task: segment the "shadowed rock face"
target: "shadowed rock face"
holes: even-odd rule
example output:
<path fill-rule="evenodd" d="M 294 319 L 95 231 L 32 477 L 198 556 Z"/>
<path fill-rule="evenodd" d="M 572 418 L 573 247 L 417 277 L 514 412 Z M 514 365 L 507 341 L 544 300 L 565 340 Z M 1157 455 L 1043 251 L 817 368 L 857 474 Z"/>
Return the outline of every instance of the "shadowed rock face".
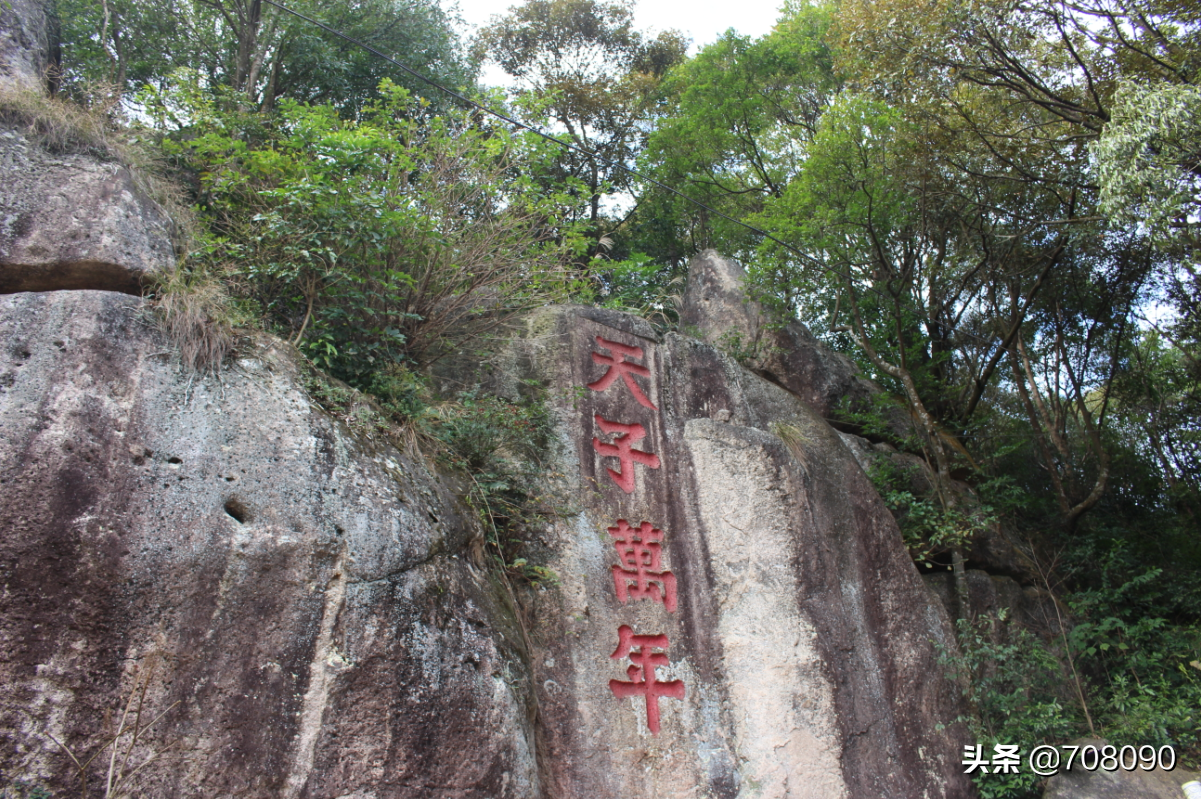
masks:
<path fill-rule="evenodd" d="M 1084 769 L 1078 754 L 1071 769 L 1064 769 L 1050 779 L 1043 795 L 1044 799 L 1181 799 L 1185 796 L 1181 786 L 1188 782 L 1201 779 L 1201 775 L 1178 767 L 1170 771 L 1158 767 L 1146 772 L 1136 761 L 1136 768 L 1128 771 L 1120 767 L 1110 770 L 1100 767 L 1100 761 L 1093 762 L 1096 755 L 1089 753 L 1087 763 L 1093 766 L 1092 770 Z M 1105 740 L 1092 738 L 1075 741 L 1073 745 L 1081 747 L 1092 746 L 1099 751 L 1109 743 Z M 1126 763 L 1131 763 L 1131 754 L 1126 754 Z"/>
<path fill-rule="evenodd" d="M 73 289 L 93 289 L 138 294 L 154 275 L 171 270 L 175 264 L 171 223 L 158 206 L 137 187 L 129 168 L 82 154 L 53 154 L 15 129 L 0 127 L 0 272 L 0 293 Z"/>
<path fill-rule="evenodd" d="M 850 360 L 820 343 L 804 325 L 795 320 L 779 327 L 772 326 L 757 302 L 748 299 L 744 290 L 745 270 L 737 262 L 723 258 L 713 250 L 708 250 L 691 259 L 680 315 L 680 329 L 694 332 L 703 340 L 739 355 L 756 373 L 796 394 L 821 416 L 829 419 L 841 402 L 862 403 L 881 390 L 862 376 Z M 904 435 L 910 432 L 904 420 L 899 420 Z"/>
<path fill-rule="evenodd" d="M 88 757 L 112 734 L 127 697 L 146 688 L 144 721 L 167 712 L 136 748 L 133 764 L 163 751 L 134 781 L 132 795 L 148 797 L 531 797 L 539 794 L 531 725 L 533 706 L 513 612 L 502 591 L 465 554 L 471 538 L 439 480 L 385 444 L 357 438 L 310 403 L 288 353 L 269 347 L 245 358 L 217 380 L 191 379 L 176 368 L 166 342 L 148 325 L 142 300 L 105 291 L 0 296 L 0 605 L 0 772 L 10 781 L 70 791 L 75 772 L 53 738 Z"/>
<path fill-rule="evenodd" d="M 44 0 L 5 0 L 0 6 L 0 86 L 43 92 L 46 87 L 46 71 L 50 63 L 50 52 L 52 41 Z"/>
<path fill-rule="evenodd" d="M 519 378 L 534 378 L 549 388 L 557 421 L 558 442 L 548 456 L 562 502 L 579 512 L 548 528 L 536 554 L 558 573 L 562 585 L 528 597 L 547 787 L 553 797 L 966 797 L 974 794 L 959 762 L 965 731 L 950 722 L 963 712 L 954 685 L 941 673 L 935 641 L 954 647 L 945 612 L 923 587 L 890 515 L 834 431 L 793 394 L 748 372 L 707 344 L 671 333 L 661 340 L 639 319 L 594 309 L 551 308 L 532 316 L 524 339 L 489 379 L 514 391 Z M 658 654 L 659 730 L 655 735 L 646 695 L 627 695 L 648 677 L 622 635 L 665 636 L 647 650 Z M 661 539 L 661 551 L 640 550 L 639 561 L 657 584 L 643 591 L 616 542 L 630 542 L 628 526 Z M 611 454 L 619 439 L 614 423 L 642 425 L 633 449 L 647 453 L 639 463 Z M 619 350 L 624 361 L 646 367 L 645 374 L 630 374 L 637 393 L 622 379 L 604 380 Z"/>

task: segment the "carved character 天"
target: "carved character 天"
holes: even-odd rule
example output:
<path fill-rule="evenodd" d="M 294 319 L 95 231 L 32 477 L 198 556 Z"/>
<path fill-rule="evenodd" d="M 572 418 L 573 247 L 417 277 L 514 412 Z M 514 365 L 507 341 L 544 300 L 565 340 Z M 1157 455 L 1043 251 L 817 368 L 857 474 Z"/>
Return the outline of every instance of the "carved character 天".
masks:
<path fill-rule="evenodd" d="M 643 350 L 639 347 L 621 344 L 597 336 L 595 340 L 601 348 L 610 350 L 613 354 L 608 356 L 597 352 L 590 353 L 594 363 L 608 366 L 607 372 L 587 387 L 596 391 L 604 391 L 620 376 L 639 404 L 653 410 L 657 409 L 633 379 L 632 374 L 649 378 L 650 373 L 648 367 L 624 360 L 628 357 L 639 359 L 643 358 Z"/>
<path fill-rule="evenodd" d="M 648 599 L 662 603 L 668 612 L 675 612 L 677 605 L 676 578 L 671 572 L 662 568 L 662 531 L 645 521 L 635 528 L 629 526 L 626 520 L 619 519 L 616 527 L 607 528 L 610 535 L 614 537 L 620 563 L 611 567 L 617 596 L 623 604 L 631 599 Z"/>
<path fill-rule="evenodd" d="M 619 629 L 619 645 L 611 657 L 615 659 L 629 658 L 632 664 L 626 671 L 630 681 L 610 680 L 610 688 L 615 697 L 622 698 L 637 696 L 645 696 L 648 727 L 653 734 L 658 734 L 660 727 L 660 715 L 658 701 L 661 696 L 684 700 L 685 692 L 684 682 L 678 680 L 659 682 L 654 669 L 669 665 L 669 660 L 665 652 L 653 652 L 654 649 L 666 650 L 668 646 L 667 635 L 637 635 L 629 625 L 621 625 Z"/>
<path fill-rule="evenodd" d="M 620 471 L 606 469 L 617 486 L 627 493 L 632 493 L 635 485 L 633 463 L 640 463 L 652 469 L 659 469 L 660 459 L 652 453 L 631 449 L 634 443 L 646 437 L 647 431 L 641 424 L 625 424 L 606 420 L 597 413 L 594 419 L 605 435 L 617 434 L 612 444 L 603 442 L 597 437 L 592 438 L 593 448 L 603 457 L 615 457 L 619 459 Z"/>

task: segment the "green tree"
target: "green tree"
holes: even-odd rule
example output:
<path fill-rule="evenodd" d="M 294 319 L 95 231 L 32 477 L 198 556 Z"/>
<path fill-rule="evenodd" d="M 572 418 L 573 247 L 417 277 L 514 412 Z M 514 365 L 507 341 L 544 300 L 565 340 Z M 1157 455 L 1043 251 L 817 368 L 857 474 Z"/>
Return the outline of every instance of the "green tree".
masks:
<path fill-rule="evenodd" d="M 414 93 L 442 103 L 430 87 L 404 74 L 369 52 L 258 0 L 60 0 L 58 7 L 62 37 L 66 85 L 80 92 L 87 84 L 109 84 L 119 97 L 127 97 L 147 83 L 162 87 L 176 68 L 191 68 L 203 74 L 210 86 L 230 86 L 242 104 L 269 110 L 279 98 L 334 104 L 345 116 L 353 116 L 374 97 L 381 78 L 391 76 Z M 314 4 L 311 0 L 299 0 L 288 5 L 401 60 L 453 88 L 472 84 L 475 74 L 447 15 L 434 0 L 367 0 L 357 3 Z"/>
<path fill-rule="evenodd" d="M 951 0 L 849 0 L 839 9 L 840 49 L 848 63 L 859 63 L 858 76 L 896 91 L 946 95 L 958 84 L 967 83 L 1033 106 L 1078 129 L 1077 134 L 1095 138 L 1111 118 L 1114 92 L 1121 77 L 1155 83 L 1195 84 L 1198 56 L 1201 51 L 1201 15 L 1192 4 L 1163 0 L 1087 0 L 1078 3 L 1062 0 L 955 2 Z"/>
<path fill-rule="evenodd" d="M 1125 83 L 1121 86 L 1115 98 L 1112 117 L 1093 148 L 1101 191 L 1101 208 L 1116 223 L 1147 226 L 1161 247 L 1194 262 L 1201 260 L 1201 231 L 1197 217 L 1201 207 L 1201 88 L 1186 85 Z"/>
<path fill-rule="evenodd" d="M 659 112 L 644 161 L 657 179 L 737 219 L 761 210 L 766 199 L 779 196 L 801 168 L 821 116 L 839 87 L 826 37 L 833 17 L 830 6 L 788 4 L 774 30 L 756 41 L 730 31 L 669 74 L 666 87 L 668 100 Z M 633 225 L 641 227 L 648 244 L 681 261 L 690 251 L 720 243 L 729 253 L 746 253 L 755 241 L 745 229 L 713 216 L 676 196 L 649 187 Z"/>
<path fill-rule="evenodd" d="M 1185 350 L 1166 342 L 1156 330 L 1143 331 L 1131 349 L 1114 390 L 1115 413 L 1119 416 L 1119 430 L 1126 441 L 1132 443 L 1145 442 L 1142 453 L 1154 462 L 1166 491 L 1156 485 L 1145 491 L 1151 505 L 1175 512 L 1195 526 L 1201 519 L 1201 379 L 1198 375 L 1198 365 Z"/>
<path fill-rule="evenodd" d="M 633 187 L 628 173 L 614 164 L 630 165 L 644 146 L 647 122 L 656 102 L 664 74 L 684 57 L 687 43 L 677 31 L 666 31 L 651 39 L 633 27 L 633 4 L 628 0 L 528 0 L 482 30 L 475 47 L 480 58 L 489 58 L 515 79 L 519 92 L 540 102 L 553 126 L 560 128 L 579 147 L 600 157 L 565 151 L 560 160 L 562 172 L 586 186 L 588 220 L 598 241 L 603 235 L 601 196 L 608 192 L 626 192 Z"/>
<path fill-rule="evenodd" d="M 1194 378 L 1201 378 L 1197 363 L 1201 355 L 1201 164 L 1201 89 L 1193 85 L 1126 82 L 1120 86 L 1114 99 L 1112 117 L 1093 147 L 1097 179 L 1101 188 L 1101 210 L 1117 223 L 1147 229 L 1157 247 L 1169 257 L 1171 266 L 1161 273 L 1164 297 L 1178 312 L 1162 333 L 1194 367 Z"/>
<path fill-rule="evenodd" d="M 246 301 L 253 303 L 272 328 L 294 340 L 318 365 L 358 387 L 369 388 L 374 375 L 393 365 L 423 366 L 500 328 L 518 312 L 566 297 L 569 281 L 561 266 L 572 254 L 576 239 L 562 221 L 570 197 L 546 194 L 535 179 L 553 157 L 541 140 L 512 134 L 502 127 L 482 127 L 463 113 L 428 114 L 424 102 L 411 100 L 403 88 L 384 82 L 384 101 L 367 106 L 360 121 L 343 121 L 333 108 L 282 101 L 277 124 L 265 126 L 254 115 L 228 111 L 199 88 L 177 98 L 192 123 L 169 144 L 200 175 L 200 207 L 211 230 L 192 259 L 193 267 L 221 271 Z"/>
<path fill-rule="evenodd" d="M 1100 204 L 1090 195 L 1080 215 L 1106 215 L 1118 226 L 1134 226 L 1152 235 L 1157 245 L 1171 256 L 1157 277 L 1178 314 L 1174 338 L 1196 356 L 1201 327 L 1195 308 L 1201 306 L 1201 279 L 1198 275 L 1196 216 L 1199 206 L 1197 91 L 1201 53 L 1201 16 L 1194 4 L 1160 0 L 1113 0 L 955 3 L 944 0 L 848 0 L 838 18 L 843 68 L 857 81 L 903 106 L 914 96 L 938 97 L 957 111 L 956 124 L 996 150 L 998 167 L 1019 172 L 1020 179 L 1074 186 L 1083 200 L 1101 187 Z M 1088 142 L 1096 167 L 1067 176 L 1049 159 L 1034 160 L 1007 152 L 1007 143 L 1017 140 L 1025 147 L 1048 141 L 1067 149 Z M 995 125 L 987 110 L 1008 103 L 1028 108 L 1031 124 L 1021 131 Z M 958 103 L 958 95 L 969 86 L 991 99 L 985 106 Z"/>

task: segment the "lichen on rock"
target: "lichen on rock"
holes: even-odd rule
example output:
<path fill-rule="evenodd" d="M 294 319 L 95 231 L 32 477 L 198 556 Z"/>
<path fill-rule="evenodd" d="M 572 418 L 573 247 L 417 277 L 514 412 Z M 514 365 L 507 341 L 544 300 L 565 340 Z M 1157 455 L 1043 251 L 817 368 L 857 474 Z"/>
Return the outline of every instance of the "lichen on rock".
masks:
<path fill-rule="evenodd" d="M 504 598 L 469 553 L 473 533 L 437 474 L 382 442 L 364 443 L 309 402 L 291 353 L 278 343 L 245 354 L 233 369 L 205 380 L 180 369 L 169 345 L 146 319 L 146 301 L 116 293 L 72 291 L 0 297 L 0 477 L 7 500 L 2 506 L 0 633 L 8 643 L 1 669 L 0 727 L 12 745 L 0 751 L 0 771 L 61 791 L 74 784 L 74 769 L 58 743 L 88 755 L 114 733 L 114 716 L 147 678 L 147 713 L 169 709 L 139 747 L 139 759 L 164 752 L 135 779 L 136 796 L 340 796 L 358 790 L 389 796 L 427 797 L 430 784 L 454 787 L 463 796 L 537 796 L 531 702 L 522 641 L 511 634 Z"/>

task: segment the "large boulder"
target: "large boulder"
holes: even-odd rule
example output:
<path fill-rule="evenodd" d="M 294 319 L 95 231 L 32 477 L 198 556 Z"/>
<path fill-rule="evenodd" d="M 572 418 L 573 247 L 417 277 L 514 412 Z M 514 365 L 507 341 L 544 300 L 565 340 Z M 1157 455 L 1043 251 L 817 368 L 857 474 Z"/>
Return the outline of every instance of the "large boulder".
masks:
<path fill-rule="evenodd" d="M 925 589 L 903 546 L 893 519 L 834 430 L 793 394 L 751 373 L 714 347 L 679 334 L 657 337 L 647 324 L 629 316 L 586 308 L 549 308 L 531 316 L 524 335 L 482 380 L 516 395 L 534 381 L 549 392 L 557 439 L 545 456 L 565 515 L 530 546 L 530 558 L 553 569 L 561 584 L 528 595 L 546 789 L 555 797 L 874 797 L 969 797 L 974 791 L 959 762 L 967 731 L 954 720 L 965 712 L 956 686 L 939 667 L 939 650 L 956 646 L 944 610 Z"/>
<path fill-rule="evenodd" d="M 1101 767 L 1101 760 L 1089 756 L 1086 763 L 1079 755 L 1075 757 L 1071 769 L 1064 769 L 1049 779 L 1042 799 L 1184 799 L 1183 785 L 1188 782 L 1201 779 L 1201 774 L 1181 768 L 1166 770 L 1157 766 L 1150 770 L 1142 769 L 1132 755 L 1127 754 L 1126 762 L 1136 764 L 1132 770 L 1121 769 L 1120 762 L 1112 769 Z M 1077 740 L 1074 744 L 1081 747 L 1092 746 L 1100 750 L 1109 743 L 1104 739 Z M 1084 765 L 1093 765 L 1090 770 Z"/>
<path fill-rule="evenodd" d="M 117 735 L 128 707 L 118 772 L 139 710 L 139 728 L 164 715 L 139 738 L 124 773 L 153 758 L 126 788 L 138 797 L 392 797 L 473 799 L 540 796 L 532 719 L 536 716 L 521 628 L 506 586 L 472 558 L 475 536 L 437 476 L 382 441 L 357 435 L 312 403 L 287 345 L 266 342 L 216 379 L 181 372 L 170 345 L 151 325 L 144 300 L 116 293 L 73 291 L 0 297 L 0 637 L 0 770 L 8 784 L 77 796 L 79 780 L 66 749 L 84 761 Z M 94 787 L 108 772 L 108 751 L 87 769 Z"/>
<path fill-rule="evenodd" d="M 175 265 L 174 225 L 158 204 L 149 198 L 128 166 L 84 152 L 54 152 L 18 127 L 0 126 L 0 235 L 0 293 L 78 289 L 103 290 L 137 294 L 157 275 L 170 271 Z"/>
<path fill-rule="evenodd" d="M 832 418 L 841 405 L 863 407 L 869 405 L 872 397 L 881 394 L 881 389 L 862 376 L 850 360 L 823 344 L 799 321 L 774 323 L 758 303 L 747 296 L 745 288 L 745 269 L 736 261 L 724 258 L 711 249 L 698 254 L 689 262 L 687 282 L 680 309 L 680 328 L 736 356 L 756 373 L 794 393 L 825 419 Z M 902 435 L 910 434 L 908 420 L 897 419 Z"/>
<path fill-rule="evenodd" d="M 51 64 L 51 51 L 55 43 L 51 29 L 46 0 L 6 0 L 0 4 L 0 90 L 22 90 L 44 93 L 47 87 L 47 71 Z"/>

